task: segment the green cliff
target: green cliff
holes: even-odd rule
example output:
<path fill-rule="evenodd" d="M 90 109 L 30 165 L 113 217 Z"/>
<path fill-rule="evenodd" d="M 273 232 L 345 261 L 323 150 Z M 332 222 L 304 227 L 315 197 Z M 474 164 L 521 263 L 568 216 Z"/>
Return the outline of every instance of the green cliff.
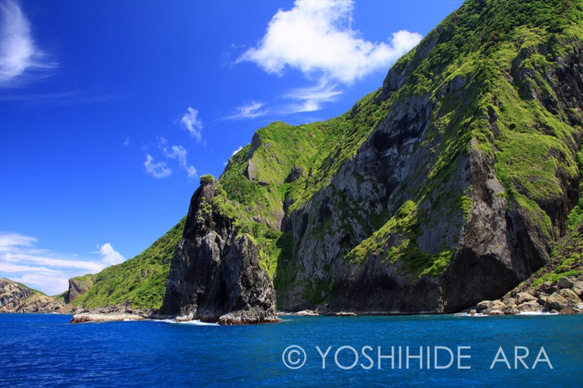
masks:
<path fill-rule="evenodd" d="M 359 100 L 349 112 L 327 121 L 295 126 L 277 122 L 258 130 L 249 144 L 232 157 L 220 178 L 202 177 L 200 190 L 212 183 L 212 195 L 203 201 L 193 201 L 184 229 L 180 223 L 140 256 L 95 275 L 90 289 L 72 302 L 87 307 L 131 301 L 134 307 L 163 308 L 167 314 L 197 316 L 197 304 L 208 290 L 192 274 L 197 270 L 188 263 L 191 254 L 219 264 L 235 248 L 229 259 L 253 264 L 268 275 L 279 309 L 292 311 L 324 305 L 331 311 L 424 312 L 451 312 L 469 307 L 484 299 L 499 298 L 558 256 L 552 253 L 563 236 L 573 231 L 581 217 L 581 209 L 573 211 L 581 198 L 581 140 L 583 133 L 583 2 L 578 0 L 468 0 L 391 68 L 381 88 Z M 262 274 L 251 271 L 249 279 L 260 279 L 261 286 L 246 284 L 257 295 L 266 284 Z M 236 283 L 216 292 L 230 295 L 241 280 L 232 279 Z"/>

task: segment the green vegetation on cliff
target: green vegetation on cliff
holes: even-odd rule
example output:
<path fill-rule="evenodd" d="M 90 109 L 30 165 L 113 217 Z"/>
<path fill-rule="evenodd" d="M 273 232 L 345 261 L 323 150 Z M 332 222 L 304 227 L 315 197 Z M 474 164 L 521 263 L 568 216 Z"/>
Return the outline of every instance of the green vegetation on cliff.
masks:
<path fill-rule="evenodd" d="M 231 219 L 238 233 L 248 235 L 260 251 L 261 265 L 273 279 L 279 300 L 289 295 L 288 305 L 299 306 L 329 302 L 338 276 L 352 277 L 374 260 L 416 285 L 424 278 L 439 279 L 454 260 L 463 242 L 469 252 L 495 256 L 496 241 L 469 242 L 468 226 L 490 222 L 479 217 L 499 216 L 492 203 L 499 197 L 505 199 L 506 212 L 517 212 L 526 226 L 517 240 L 529 240 L 528 249 L 546 260 L 559 238 L 570 230 L 576 237 L 583 217 L 581 190 L 583 114 L 577 88 L 568 86 L 581 75 L 574 64 L 583 54 L 583 0 L 468 0 L 393 66 L 382 88 L 362 98 L 347 114 L 322 122 L 293 126 L 278 121 L 256 131 L 251 143 L 232 156 L 222 176 L 217 181 L 214 199 L 205 206 Z M 171 256 L 182 231 L 184 220 L 136 258 L 106 269 L 93 277 L 94 285 L 74 303 L 92 307 L 131 301 L 135 307 L 156 308 L 161 304 Z M 565 256 L 565 265 L 578 257 Z M 215 178 L 204 175 L 201 184 Z"/>
<path fill-rule="evenodd" d="M 162 304 L 166 286 L 166 281 L 175 247 L 182 236 L 185 219 L 184 217 L 180 222 L 143 252 L 135 257 L 124 262 L 107 268 L 95 275 L 89 275 L 93 284 L 88 290 L 73 301 L 73 305 L 88 308 L 103 307 L 109 305 L 122 305 L 128 301 L 131 302 L 133 308 L 158 309 Z"/>

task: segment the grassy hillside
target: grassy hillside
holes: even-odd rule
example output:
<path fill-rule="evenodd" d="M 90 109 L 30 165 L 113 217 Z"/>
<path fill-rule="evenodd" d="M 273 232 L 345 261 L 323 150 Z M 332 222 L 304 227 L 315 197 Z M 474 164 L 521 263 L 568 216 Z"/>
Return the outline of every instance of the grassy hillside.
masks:
<path fill-rule="evenodd" d="M 132 302 L 132 307 L 148 309 L 153 308 L 157 309 L 161 306 L 165 291 L 166 282 L 175 246 L 181 239 L 185 218 L 143 252 L 137 256 L 120 264 L 109 267 L 97 274 L 91 276 L 92 285 L 87 292 L 83 294 L 73 301 L 73 305 L 87 308 L 102 307 L 108 305 L 120 305 L 128 301 Z M 79 277 L 81 282 L 83 277 Z"/>

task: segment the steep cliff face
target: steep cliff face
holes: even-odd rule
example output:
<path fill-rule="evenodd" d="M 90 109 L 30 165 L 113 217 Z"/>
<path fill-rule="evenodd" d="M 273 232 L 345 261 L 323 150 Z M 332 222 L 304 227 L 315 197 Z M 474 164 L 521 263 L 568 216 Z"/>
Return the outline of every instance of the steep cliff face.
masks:
<path fill-rule="evenodd" d="M 387 112 L 352 158 L 347 158 L 327 186 L 311 198 L 303 208 L 288 215 L 298 256 L 288 271 L 295 273 L 295 280 L 278 294 L 284 308 L 297 309 L 328 301 L 331 309 L 360 311 L 453 312 L 482 300 L 500 296 L 545 264 L 558 237 L 564 234 L 567 215 L 577 201 L 580 173 L 575 160 L 581 143 L 582 81 L 581 3 L 575 2 L 503 2 L 470 1 L 446 20 L 412 52 L 391 68 L 379 97 L 389 102 Z M 564 17 L 564 24 L 547 27 L 556 17 Z M 387 222 L 379 227 L 373 222 L 384 216 Z M 524 21 L 526 14 L 534 11 L 531 21 Z"/>
<path fill-rule="evenodd" d="M 167 282 L 166 293 L 161 311 L 162 315 L 174 316 L 178 320 L 191 320 L 196 319 L 206 322 L 219 322 L 223 324 L 241 324 L 274 322 L 278 320 L 275 314 L 275 293 L 267 272 L 260 267 L 259 251 L 250 236 L 236 233 L 232 221 L 222 211 L 214 199 L 217 184 L 213 178 L 203 177 L 200 188 L 193 195 L 182 238 L 176 248 Z"/>
<path fill-rule="evenodd" d="M 88 274 L 84 276 L 69 279 L 68 282 L 69 286 L 67 291 L 64 296 L 65 303 L 70 303 L 88 291 L 93 284 L 93 275 Z"/>
<path fill-rule="evenodd" d="M 194 195 L 184 233 L 173 260 L 162 311 L 192 319 L 216 320 L 228 311 L 267 311 L 271 316 L 274 296 L 269 277 L 273 281 L 280 309 L 297 310 L 324 305 L 331 311 L 424 312 L 453 312 L 473 305 L 481 300 L 499 298 L 546 263 L 556 242 L 566 233 L 569 214 L 581 196 L 581 140 L 583 133 L 583 4 L 579 1 L 468 0 L 390 69 L 382 88 L 359 101 L 348 113 L 328 121 L 294 127 L 278 122 L 257 131 L 251 144 L 232 157 L 219 182 L 204 182 Z"/>

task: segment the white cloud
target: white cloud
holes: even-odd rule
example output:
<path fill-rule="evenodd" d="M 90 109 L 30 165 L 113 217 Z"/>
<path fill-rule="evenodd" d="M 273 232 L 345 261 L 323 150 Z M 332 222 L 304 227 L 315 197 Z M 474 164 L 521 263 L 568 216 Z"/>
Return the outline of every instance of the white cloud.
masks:
<path fill-rule="evenodd" d="M 321 79 L 319 83 L 313 86 L 302 88 L 298 88 L 291 91 L 284 95 L 284 98 L 294 100 L 296 102 L 284 108 L 284 111 L 280 112 L 282 114 L 288 114 L 302 112 L 310 112 L 320 110 L 322 102 L 334 101 L 336 97 L 342 93 L 338 88 L 338 84 L 330 84 L 325 79 Z"/>
<path fill-rule="evenodd" d="M 234 114 L 228 117 L 230 119 L 236 119 L 255 118 L 263 116 L 269 112 L 265 109 L 262 110 L 265 104 L 260 102 L 252 101 L 251 103 L 247 104 L 237 107 Z"/>
<path fill-rule="evenodd" d="M 281 75 L 286 67 L 299 70 L 308 77 L 317 76 L 346 84 L 350 84 L 372 72 L 381 69 L 388 69 L 389 65 L 417 44 L 421 40 L 421 35 L 403 30 L 392 34 L 392 38 L 386 42 L 374 43 L 363 39 L 359 31 L 353 30 L 351 26 L 354 2 L 341 0 L 314 1 L 308 0 L 296 0 L 293 8 L 288 11 L 279 10 L 268 24 L 267 31 L 256 47 L 248 49 L 236 62 L 248 61 L 255 63 L 267 72 Z"/>
<path fill-rule="evenodd" d="M 187 150 L 183 146 L 179 145 L 173 145 L 169 146 L 168 142 L 164 137 L 160 137 L 158 146 L 162 151 L 164 155 L 167 159 L 172 159 L 176 160 L 180 168 L 184 169 L 187 172 L 188 178 L 194 178 L 198 175 L 195 167 L 191 165 L 188 165 L 187 158 Z"/>
<path fill-rule="evenodd" d="M 159 179 L 164 178 L 172 174 L 172 170 L 166 166 L 166 162 L 161 162 L 155 163 L 153 158 L 150 154 L 146 154 L 146 161 L 144 162 L 144 166 L 146 170 L 146 173 L 152 175 L 154 178 Z"/>
<path fill-rule="evenodd" d="M 28 76 L 32 76 L 31 71 L 37 71 L 34 75 L 39 76 L 43 75 L 38 71 L 45 71 L 57 67 L 57 64 L 48 60 L 46 55 L 36 47 L 31 34 L 29 22 L 23 13 L 17 2 L 12 0 L 5 0 L 0 2 L 0 87 L 9 87 L 16 86 L 25 81 L 23 77 Z"/>
<path fill-rule="evenodd" d="M 231 156 L 233 156 L 243 149 L 243 148 L 244 147 L 240 146 L 234 151 L 233 152 Z"/>
<path fill-rule="evenodd" d="M 278 114 L 287 114 L 316 111 L 322 109 L 322 104 L 332 100 L 342 92 L 338 85 L 348 85 L 378 70 L 386 71 L 397 59 L 418 44 L 422 35 L 403 30 L 394 33 L 384 42 L 373 42 L 365 40 L 360 32 L 352 28 L 352 16 L 355 2 L 351 0 L 296 0 L 292 9 L 287 11 L 279 10 L 270 21 L 265 34 L 256 46 L 245 51 L 235 62 L 253 62 L 268 73 L 283 75 L 286 68 L 299 71 L 315 85 L 310 87 L 291 91 L 286 97 L 297 101 L 283 108 Z"/>
<path fill-rule="evenodd" d="M 203 126 L 201 121 L 198 117 L 199 111 L 191 107 L 188 107 L 186 112 L 181 116 L 180 123 L 183 128 L 189 131 L 191 135 L 199 141 L 203 138 L 201 134 Z"/>
<path fill-rule="evenodd" d="M 109 266 L 121 263 L 126 260 L 121 254 L 114 249 L 110 243 L 106 243 L 99 247 L 99 252 L 101 255 L 101 261 Z"/>
<path fill-rule="evenodd" d="M 99 252 L 90 252 L 91 256 L 98 253 L 99 257 L 80 257 L 76 255 L 56 252 L 36 247 L 38 240 L 34 237 L 8 232 L 0 232 L 0 277 L 6 277 L 42 291 L 50 295 L 55 295 L 66 290 L 69 278 L 83 275 L 87 273 L 96 273 L 108 266 L 119 263 L 126 259 L 108 243 L 98 247 Z"/>
<path fill-rule="evenodd" d="M 21 235 L 21 234 L 5 232 L 0 232 L 0 251 L 7 251 L 15 247 L 21 246 L 28 247 L 33 246 L 37 242 L 37 238 Z"/>

